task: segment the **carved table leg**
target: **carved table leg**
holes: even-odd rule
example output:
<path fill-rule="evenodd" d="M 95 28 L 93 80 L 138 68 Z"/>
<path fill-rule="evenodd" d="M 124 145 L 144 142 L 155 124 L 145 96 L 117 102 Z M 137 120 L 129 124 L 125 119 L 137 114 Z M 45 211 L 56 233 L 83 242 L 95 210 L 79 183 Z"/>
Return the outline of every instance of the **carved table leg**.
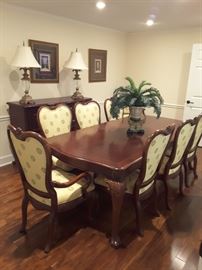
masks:
<path fill-rule="evenodd" d="M 110 242 L 111 246 L 115 248 L 119 248 L 121 245 L 121 241 L 119 235 L 119 227 L 120 215 L 122 207 L 125 190 L 125 184 L 123 183 L 107 180 L 107 184 L 109 185 L 111 194 L 112 204 L 112 229 Z"/>

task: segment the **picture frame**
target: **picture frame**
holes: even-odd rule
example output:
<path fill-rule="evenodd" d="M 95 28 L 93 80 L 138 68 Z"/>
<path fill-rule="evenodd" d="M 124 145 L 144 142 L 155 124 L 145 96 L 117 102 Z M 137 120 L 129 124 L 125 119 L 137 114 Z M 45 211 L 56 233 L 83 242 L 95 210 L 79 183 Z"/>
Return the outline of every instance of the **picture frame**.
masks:
<path fill-rule="evenodd" d="M 89 77 L 89 82 L 101 82 L 106 81 L 107 62 L 107 52 L 106 50 L 94 49 L 89 49 L 88 52 L 88 59 Z"/>
<path fill-rule="evenodd" d="M 59 45 L 55 43 L 45 42 L 44 41 L 32 40 L 30 39 L 28 42 L 36 59 L 41 66 L 41 68 L 32 68 L 30 71 L 30 77 L 31 83 L 58 83 L 59 81 L 59 62 L 58 58 L 59 50 Z"/>

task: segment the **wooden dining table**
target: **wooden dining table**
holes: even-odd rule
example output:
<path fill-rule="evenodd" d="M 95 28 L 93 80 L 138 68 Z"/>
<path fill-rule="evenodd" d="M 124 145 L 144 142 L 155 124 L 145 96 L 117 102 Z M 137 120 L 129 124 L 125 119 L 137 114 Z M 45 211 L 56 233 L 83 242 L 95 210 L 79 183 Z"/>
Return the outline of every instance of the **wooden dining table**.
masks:
<path fill-rule="evenodd" d="M 151 116 L 147 116 L 143 125 L 144 131 L 145 131 L 143 135 L 136 135 L 129 137 L 127 136 L 128 122 L 128 118 L 124 118 L 119 120 L 115 120 L 90 127 L 70 132 L 66 134 L 55 136 L 47 139 L 47 141 L 52 150 L 52 154 L 75 168 L 104 175 L 108 179 L 107 181 L 110 191 L 112 203 L 112 219 L 110 243 L 114 247 L 118 248 L 121 244 L 121 240 L 119 236 L 119 223 L 125 190 L 125 177 L 131 174 L 132 172 L 140 167 L 143 150 L 149 136 L 151 136 L 156 130 L 163 129 L 170 125 L 175 124 L 176 127 L 180 125 L 182 121 L 162 117 L 158 119 Z"/>

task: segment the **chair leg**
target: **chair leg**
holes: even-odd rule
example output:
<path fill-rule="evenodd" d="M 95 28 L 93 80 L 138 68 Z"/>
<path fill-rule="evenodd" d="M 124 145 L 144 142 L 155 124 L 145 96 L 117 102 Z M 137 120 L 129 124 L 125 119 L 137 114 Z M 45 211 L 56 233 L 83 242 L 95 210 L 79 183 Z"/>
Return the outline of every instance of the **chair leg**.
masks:
<path fill-rule="evenodd" d="M 180 169 L 179 180 L 179 189 L 180 195 L 184 196 L 182 195 L 184 195 L 183 186 L 183 175 L 182 168 Z"/>
<path fill-rule="evenodd" d="M 20 231 L 20 233 L 24 233 L 24 234 L 26 233 L 27 217 L 27 211 L 29 200 L 27 196 L 25 194 L 24 197 L 22 201 L 22 207 L 21 205 L 22 213 L 22 223 Z"/>
<path fill-rule="evenodd" d="M 153 195 L 154 205 L 153 212 L 156 217 L 159 217 L 160 215 L 157 208 L 157 197 L 158 193 L 157 195 L 156 183 L 155 182 L 154 187 Z"/>
<path fill-rule="evenodd" d="M 197 157 L 195 153 L 194 160 L 194 168 L 193 166 L 194 172 L 194 178 L 197 179 L 198 177 L 196 169 L 197 167 Z"/>
<path fill-rule="evenodd" d="M 194 170 L 193 163 L 192 165 L 193 161 L 189 161 L 188 164 L 189 170 L 193 171 Z"/>
<path fill-rule="evenodd" d="M 141 206 L 138 198 L 135 195 L 134 203 L 135 207 L 136 221 L 136 226 L 137 234 L 141 236 L 144 236 L 144 233 L 142 228 L 141 227 Z"/>
<path fill-rule="evenodd" d="M 183 164 L 184 168 L 185 176 L 185 185 L 188 189 L 190 186 L 188 183 L 188 162 L 185 160 Z"/>
<path fill-rule="evenodd" d="M 55 221 L 56 219 L 56 214 L 55 212 L 51 212 L 49 218 L 48 236 L 48 239 L 44 250 L 46 254 L 47 253 L 50 251 L 51 243 L 52 245 L 52 240 L 54 232 Z"/>
<path fill-rule="evenodd" d="M 167 210 L 171 210 L 171 208 L 169 204 L 168 188 L 167 182 L 167 178 L 165 177 L 164 176 L 163 180 L 165 192 L 165 202 Z"/>

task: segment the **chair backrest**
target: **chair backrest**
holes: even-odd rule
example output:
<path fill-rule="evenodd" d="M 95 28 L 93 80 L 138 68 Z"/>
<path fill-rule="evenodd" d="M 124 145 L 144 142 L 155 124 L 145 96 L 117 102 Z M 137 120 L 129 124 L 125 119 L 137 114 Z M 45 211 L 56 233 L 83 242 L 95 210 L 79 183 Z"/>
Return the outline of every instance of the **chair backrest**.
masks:
<path fill-rule="evenodd" d="M 193 152 L 195 152 L 202 137 L 202 115 L 200 115 L 194 119 L 196 121 L 196 125 L 194 133 L 194 137 L 193 142 L 189 150 L 188 154 L 189 156 L 193 154 L 195 153 Z"/>
<path fill-rule="evenodd" d="M 48 138 L 54 136 L 66 133 L 68 133 L 71 129 L 72 118 L 72 114 L 70 108 L 65 105 L 61 104 L 54 107 L 43 106 L 39 108 L 37 117 L 39 126 L 44 136 Z"/>
<path fill-rule="evenodd" d="M 99 124 L 100 124 L 101 120 L 101 112 L 99 104 L 95 101 L 90 101 L 86 103 L 76 103 L 74 109 L 75 115 L 77 122 L 78 125 L 81 129 L 84 128 Z"/>
<path fill-rule="evenodd" d="M 115 120 L 117 119 L 113 118 L 110 112 L 111 106 L 111 101 L 110 99 L 106 99 L 104 103 L 104 108 L 105 116 L 107 121 Z M 119 114 L 118 119 L 120 119 L 124 117 L 127 117 L 129 114 L 129 108 L 124 108 L 126 109 L 121 109 Z"/>
<path fill-rule="evenodd" d="M 24 132 L 20 129 L 17 129 L 10 125 L 9 125 L 7 130 L 10 143 L 15 159 L 20 171 L 22 181 L 25 191 L 29 198 L 43 204 L 51 206 L 51 200 L 55 200 L 56 205 L 56 194 L 51 184 L 51 169 L 52 165 L 51 154 L 50 150 L 44 138 L 38 134 L 34 132 Z"/>
<path fill-rule="evenodd" d="M 186 122 L 182 123 L 182 125 L 178 127 L 178 128 L 176 132 L 172 149 L 170 156 L 165 168 L 165 173 L 170 175 L 173 174 L 179 170 L 182 164 L 185 155 L 186 155 L 189 148 L 193 140 L 194 131 L 196 124 L 197 123 L 193 120 L 187 120 Z"/>
<path fill-rule="evenodd" d="M 160 166 L 164 155 L 168 146 L 174 130 L 175 126 L 168 126 L 165 130 L 161 130 L 157 131 L 149 138 L 144 150 L 142 160 L 139 177 L 138 178 L 135 187 L 136 188 L 137 186 L 142 188 L 142 186 L 145 190 L 148 189 L 154 184 L 156 175 L 158 170 Z"/>

